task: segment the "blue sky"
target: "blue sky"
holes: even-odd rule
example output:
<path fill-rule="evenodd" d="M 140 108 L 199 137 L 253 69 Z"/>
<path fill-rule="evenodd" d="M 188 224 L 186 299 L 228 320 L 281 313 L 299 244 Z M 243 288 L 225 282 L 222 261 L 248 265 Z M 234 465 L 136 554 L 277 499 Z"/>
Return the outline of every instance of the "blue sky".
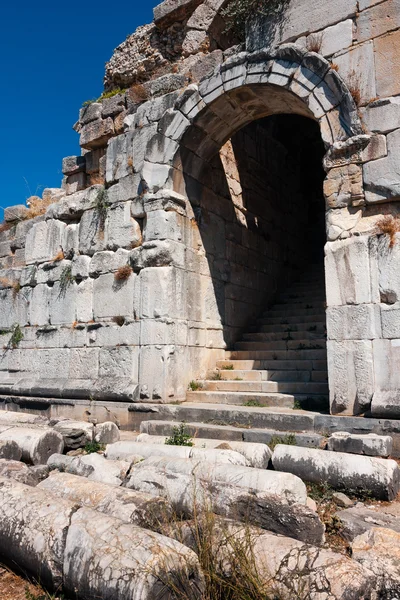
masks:
<path fill-rule="evenodd" d="M 100 95 L 103 88 L 104 64 L 111 57 L 114 48 L 139 26 L 152 21 L 152 8 L 162 0 L 145 0 L 114 4 L 103 0 L 95 2 L 62 3 L 39 0 L 38 2 L 10 0 L 4 3 L 1 11 L 2 21 L 0 40 L 1 73 L 0 100 L 1 130 L 0 169 L 1 185 L 0 207 L 4 208 L 13 204 L 24 203 L 28 196 L 42 191 L 44 187 L 59 187 L 61 182 L 61 163 L 64 156 L 79 154 L 78 134 L 71 129 L 77 119 L 79 109 L 83 101 Z M 0 209 L 0 221 L 4 212 Z"/>

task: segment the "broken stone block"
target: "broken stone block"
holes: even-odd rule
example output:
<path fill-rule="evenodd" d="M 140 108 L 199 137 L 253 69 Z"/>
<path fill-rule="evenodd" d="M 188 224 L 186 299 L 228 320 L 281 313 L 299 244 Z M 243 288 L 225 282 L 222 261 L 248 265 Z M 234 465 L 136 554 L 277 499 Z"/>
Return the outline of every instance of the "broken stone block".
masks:
<path fill-rule="evenodd" d="M 59 469 L 57 470 L 88 478 L 89 480 L 102 482 L 106 484 L 120 486 L 124 482 L 131 467 L 131 462 L 107 460 L 100 454 L 94 453 L 77 457 L 65 456 L 56 452 L 47 460 L 47 466 L 52 470 Z"/>
<path fill-rule="evenodd" d="M 124 522 L 138 525 L 148 528 L 159 527 L 161 523 L 166 522 L 172 517 L 171 509 L 166 501 L 161 498 L 156 498 L 150 495 L 120 487 L 111 486 L 106 483 L 91 480 L 75 475 L 53 471 L 50 476 L 37 486 L 60 498 L 66 499 L 79 505 L 88 507 L 100 512 L 120 519 Z"/>
<path fill-rule="evenodd" d="M 114 116 L 124 111 L 125 107 L 125 94 L 117 94 L 109 98 L 102 99 L 102 117 L 105 118 Z"/>
<path fill-rule="evenodd" d="M 196 437 L 191 441 L 195 447 L 205 449 L 209 448 L 218 449 L 232 450 L 243 455 L 250 466 L 257 468 L 267 468 L 272 454 L 272 452 L 266 444 L 262 444 L 247 442 L 241 442 L 235 441 L 223 442 L 217 439 L 209 439 Z M 167 438 L 166 436 L 149 435 L 145 433 L 140 433 L 135 441 L 142 443 L 153 444 L 164 444 Z"/>
<path fill-rule="evenodd" d="M 336 516 L 340 521 L 342 535 L 350 542 L 367 531 L 375 527 L 381 527 L 386 528 L 400 532 L 400 519 L 392 515 L 363 506 L 354 506 L 337 512 Z"/>
<path fill-rule="evenodd" d="M 0 440 L 0 458 L 15 461 L 20 461 L 22 457 L 22 451 L 19 445 L 13 440 Z"/>
<path fill-rule="evenodd" d="M 400 128 L 400 97 L 390 97 L 377 100 L 364 109 L 362 110 L 363 120 L 370 131 L 381 133 L 389 133 L 389 132 Z"/>
<path fill-rule="evenodd" d="M 327 483 L 335 489 L 353 490 L 370 494 L 379 499 L 392 500 L 396 497 L 400 487 L 400 470 L 396 462 L 392 460 L 313 449 L 278 444 L 275 448 L 272 458 L 272 464 L 276 470 L 294 474 L 305 481 L 316 483 Z"/>
<path fill-rule="evenodd" d="M 336 600 L 349 600 L 368 596 L 375 590 L 376 580 L 372 573 L 348 557 L 298 541 L 290 537 L 279 535 L 247 525 L 246 526 L 231 520 L 218 518 L 214 521 L 211 541 L 214 560 L 213 566 L 221 576 L 239 546 L 253 554 L 254 566 L 262 582 L 274 581 L 272 585 L 274 593 L 284 598 L 291 597 L 299 591 L 305 598 L 316 599 L 320 596 Z M 197 520 L 200 524 L 189 521 L 182 522 L 173 527 L 171 534 L 191 548 L 197 550 L 197 532 L 200 528 L 202 535 L 207 535 L 207 525 L 202 529 L 201 515 Z"/>
<path fill-rule="evenodd" d="M 396 50 L 399 46 L 400 42 L 400 30 L 396 31 L 379 37 L 374 40 L 376 80 L 376 84 L 377 94 L 380 98 L 398 95 L 400 92 L 399 80 L 400 70 L 400 66 Z M 392 2 L 392 8 L 398 13 L 395 2 Z M 386 6 L 381 7 L 385 10 Z"/>
<path fill-rule="evenodd" d="M 14 206 L 8 207 L 4 209 L 4 222 L 10 222 L 22 220 L 25 218 L 29 208 L 25 205 L 16 205 Z"/>
<path fill-rule="evenodd" d="M 336 504 L 341 507 L 348 508 L 353 506 L 354 505 L 354 501 L 350 499 L 347 495 L 341 492 L 336 492 L 332 494 L 332 497 Z"/>
<path fill-rule="evenodd" d="M 97 102 L 93 102 L 81 108 L 79 114 L 79 121 L 81 125 L 85 125 L 91 121 L 95 121 L 101 118 L 102 107 L 102 103 Z"/>
<path fill-rule="evenodd" d="M 83 126 L 80 135 L 80 147 L 90 150 L 105 146 L 107 142 L 114 134 L 114 124 L 111 117 L 107 117 L 106 119 L 98 119 Z"/>
<path fill-rule="evenodd" d="M 327 441 L 328 450 L 339 452 L 345 452 L 370 456 L 386 457 L 391 454 L 393 443 L 392 437 L 388 436 L 381 436 L 373 433 L 369 434 L 352 434 L 345 432 L 334 432 Z"/>
<path fill-rule="evenodd" d="M 63 158 L 62 165 L 62 173 L 65 175 L 71 175 L 79 173 L 85 171 L 86 161 L 85 156 L 71 156 Z"/>
<path fill-rule="evenodd" d="M 176 513 L 191 517 L 195 511 L 201 510 L 203 506 L 211 507 L 216 514 L 253 524 L 268 530 L 312 543 L 321 544 L 324 539 L 324 528 L 317 514 L 312 510 L 305 506 L 306 494 L 298 490 L 294 493 L 293 481 L 283 479 L 277 474 L 267 471 L 223 464 L 210 468 L 210 464 L 186 459 L 177 459 L 152 457 L 133 466 L 129 480 L 126 484 L 128 488 L 146 492 L 156 496 L 165 497 L 171 504 Z M 262 473 L 268 476 L 266 481 L 258 476 Z M 251 473 L 251 478 L 246 477 Z"/>
<path fill-rule="evenodd" d="M 65 553 L 65 542 L 72 515 L 76 510 L 76 504 L 60 499 L 56 499 L 50 494 L 37 488 L 29 487 L 12 479 L 0 477 L 0 554 L 32 575 L 39 581 L 50 589 L 59 589 L 63 581 L 63 565 Z"/>
<path fill-rule="evenodd" d="M 353 558 L 365 568 L 374 573 L 377 578 L 377 583 L 376 590 L 386 594 L 386 597 L 396 598 L 400 587 L 400 575 L 399 571 L 400 553 L 400 533 L 392 530 L 380 527 L 373 527 L 353 540 L 351 547 Z"/>
<path fill-rule="evenodd" d="M 112 422 L 105 422 L 96 425 L 95 430 L 95 441 L 103 445 L 112 444 L 120 440 L 120 432 L 116 424 Z"/>
<path fill-rule="evenodd" d="M 168 445 L 149 444 L 136 442 L 126 442 L 122 441 L 115 444 L 111 444 L 107 446 L 105 456 L 113 460 L 123 460 L 132 455 L 140 455 L 146 458 L 153 456 L 164 456 L 203 461 L 214 463 L 223 463 L 246 466 L 246 462 L 243 456 L 236 452 L 228 450 L 221 450 L 203 449 L 191 447 L 183 447 Z"/>
<path fill-rule="evenodd" d="M 400 175 L 400 167 L 398 159 L 400 148 L 400 129 L 398 129 L 387 134 L 387 156 L 378 160 L 374 160 L 364 164 L 363 171 L 366 190 L 366 201 L 370 203 L 381 202 L 391 198 L 397 198 L 400 193 L 400 185 L 399 181 Z"/>
<path fill-rule="evenodd" d="M 87 187 L 87 178 L 85 172 L 80 172 L 67 176 L 63 184 L 63 187 L 67 196 L 83 190 Z"/>
<path fill-rule="evenodd" d="M 192 600 L 200 600 L 203 593 L 204 585 L 197 557 L 193 551 L 174 540 L 131 524 L 127 524 L 116 518 L 103 514 L 99 519 L 99 513 L 89 508 L 80 508 L 72 517 L 66 540 L 64 560 L 64 587 L 73 594 L 76 589 L 82 590 L 87 597 L 97 596 L 107 600 L 111 600 L 116 597 L 127 598 L 139 597 L 143 600 L 152 600 L 162 593 L 166 600 L 172 599 L 174 594 L 166 591 L 165 574 L 173 579 L 175 592 L 179 594 L 187 593 Z"/>
<path fill-rule="evenodd" d="M 63 438 L 66 450 L 71 450 L 83 447 L 88 443 L 93 442 L 94 430 L 94 426 L 92 423 L 76 421 L 66 420 L 64 421 L 60 421 L 54 426 L 54 430 L 60 433 Z"/>
<path fill-rule="evenodd" d="M 52 454 L 62 452 L 64 447 L 63 437 L 58 433 L 50 429 L 33 429 L 22 427 L 14 427 L 0 433 L 0 441 L 12 441 L 16 443 L 20 449 L 22 454 L 22 460 L 30 464 L 37 465 L 41 465 L 46 464 L 48 459 Z"/>

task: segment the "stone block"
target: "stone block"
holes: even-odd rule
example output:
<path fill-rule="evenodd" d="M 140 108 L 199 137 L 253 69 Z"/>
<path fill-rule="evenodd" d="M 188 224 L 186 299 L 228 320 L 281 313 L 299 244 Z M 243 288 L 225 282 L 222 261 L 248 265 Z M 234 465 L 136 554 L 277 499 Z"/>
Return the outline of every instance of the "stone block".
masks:
<path fill-rule="evenodd" d="M 259 18 L 250 21 L 246 29 L 246 47 L 249 52 L 267 47 L 271 48 L 282 42 L 290 41 L 313 31 L 318 31 L 357 15 L 357 3 L 353 0 L 349 2 L 342 0 L 336 0 L 328 5 L 321 0 L 310 6 L 306 0 L 291 0 L 284 6 L 284 17 L 280 23 L 280 18 L 271 17 Z"/>
<path fill-rule="evenodd" d="M 91 121 L 95 121 L 101 118 L 102 104 L 98 102 L 92 102 L 92 103 L 80 109 L 79 117 L 79 121 L 81 125 L 85 125 Z"/>
<path fill-rule="evenodd" d="M 115 184 L 108 188 L 107 193 L 110 204 L 113 204 L 119 202 L 132 201 L 132 216 L 143 218 L 145 215 L 143 207 L 143 201 L 144 189 L 142 183 L 140 174 L 136 173 L 122 178 Z"/>
<path fill-rule="evenodd" d="M 93 280 L 88 278 L 82 281 L 76 283 L 76 316 L 75 320 L 80 323 L 85 323 L 89 322 L 93 320 L 93 292 L 94 284 Z"/>
<path fill-rule="evenodd" d="M 389 31 L 397 29 L 400 27 L 400 5 L 398 0 L 386 0 L 365 10 L 360 13 L 357 20 L 357 40 L 360 42 L 374 38 L 382 35 Z"/>
<path fill-rule="evenodd" d="M 383 527 L 400 532 L 400 524 L 398 519 L 394 515 L 385 513 L 362 505 L 358 505 L 335 513 L 341 524 L 341 531 L 344 538 L 349 541 L 353 541 L 358 536 L 359 536 L 375 527 Z"/>
<path fill-rule="evenodd" d="M 92 174 L 100 172 L 100 160 L 105 156 L 106 152 L 106 148 L 99 148 L 86 153 L 84 159 L 85 157 L 86 164 L 85 169 L 87 174 Z"/>
<path fill-rule="evenodd" d="M 29 316 L 30 324 L 36 326 L 43 326 L 49 324 L 49 305 L 51 294 L 51 288 L 45 284 L 39 284 L 33 288 L 31 300 L 29 308 L 30 314 Z"/>
<path fill-rule="evenodd" d="M 387 134 L 387 157 L 372 161 L 365 164 L 363 168 L 364 180 L 366 191 L 366 199 L 368 203 L 384 202 L 391 198 L 397 198 L 400 194 L 400 158 L 400 128 Z"/>
<path fill-rule="evenodd" d="M 140 322 L 138 321 L 131 323 L 126 318 L 126 322 L 122 325 L 105 325 L 90 332 L 90 345 L 98 347 L 109 346 L 118 346 L 139 345 L 140 341 Z"/>
<path fill-rule="evenodd" d="M 0 316 L 0 328 L 9 328 L 17 323 L 22 327 L 29 324 L 29 306 L 32 290 L 25 288 L 18 293 L 15 298 L 14 290 L 9 289 L 5 290 L 0 290 L 0 301 L 1 305 Z"/>
<path fill-rule="evenodd" d="M 326 201 L 327 208 L 343 208 L 352 205 L 357 205 L 364 197 L 363 187 L 362 170 L 360 166 L 355 164 L 350 164 L 345 166 L 334 168 L 329 171 L 327 177 L 324 181 L 324 194 Z"/>
<path fill-rule="evenodd" d="M 22 454 L 22 460 L 27 463 L 35 465 L 46 464 L 49 457 L 54 453 L 62 453 L 64 446 L 63 437 L 58 433 L 49 428 L 37 428 L 37 429 L 26 427 L 12 427 L 0 433 L 0 441 L 14 441 L 20 449 Z"/>
<path fill-rule="evenodd" d="M 374 102 L 362 110 L 362 117 L 366 125 L 370 131 L 380 133 L 387 133 L 400 128 L 400 97 L 390 97 L 388 98 L 383 98 Z"/>
<path fill-rule="evenodd" d="M 109 98 L 102 99 L 102 117 L 105 118 L 114 116 L 124 111 L 125 107 L 125 94 L 117 94 Z"/>
<path fill-rule="evenodd" d="M 351 545 L 352 557 L 366 569 L 372 572 L 378 578 L 377 588 L 380 592 L 381 597 L 388 597 L 397 600 L 400 583 L 400 576 L 398 568 L 400 557 L 400 533 L 391 529 L 379 525 L 370 529 L 361 535 L 355 538 Z"/>
<path fill-rule="evenodd" d="M 144 234 L 144 240 L 146 241 L 167 239 L 181 242 L 183 237 L 186 221 L 182 216 L 173 211 L 155 210 L 148 213 L 146 223 Z"/>
<path fill-rule="evenodd" d="M 99 193 L 102 191 L 103 187 L 99 185 L 94 185 L 87 189 L 82 190 L 62 199 L 49 207 L 46 213 L 46 219 L 58 219 L 67 221 L 80 218 L 85 211 L 94 208 Z"/>
<path fill-rule="evenodd" d="M 331 414 L 350 414 L 350 415 L 362 413 L 369 409 L 375 388 L 374 371 L 373 342 L 365 340 L 357 341 L 350 340 L 346 341 L 327 341 L 328 359 L 328 368 Z"/>
<path fill-rule="evenodd" d="M 380 308 L 381 312 L 382 333 L 382 337 L 386 339 L 400 339 L 400 302 L 396 302 L 395 304 L 391 305 L 387 305 L 381 304 Z"/>
<path fill-rule="evenodd" d="M 113 204 L 109 209 L 106 222 L 106 228 L 107 248 L 113 250 L 120 248 L 127 248 L 131 249 L 141 245 L 142 239 L 141 229 L 138 222 L 131 215 L 131 202 L 125 202 L 120 204 Z"/>
<path fill-rule="evenodd" d="M 79 225 L 79 253 L 84 254 L 92 255 L 95 253 L 106 249 L 106 225 L 105 220 L 95 208 L 84 212 Z"/>
<path fill-rule="evenodd" d="M 63 183 L 63 187 L 67 196 L 83 190 L 87 187 L 87 182 L 86 173 L 82 172 L 70 175 L 65 178 L 65 182 Z"/>
<path fill-rule="evenodd" d="M 335 25 L 328 27 L 322 33 L 321 49 L 319 53 L 325 56 L 330 56 L 352 45 L 353 39 L 353 22 L 350 18 Z"/>
<path fill-rule="evenodd" d="M 94 292 L 93 301 L 94 319 L 103 318 L 110 318 L 117 316 L 134 317 L 134 298 L 135 282 L 138 276 L 133 274 L 125 281 L 118 283 L 115 279 L 114 274 L 110 274 L 100 275 L 94 282 Z"/>
<path fill-rule="evenodd" d="M 81 147 L 89 150 L 105 146 L 107 142 L 114 134 L 114 124 L 112 118 L 109 117 L 105 119 L 98 119 L 84 125 L 81 130 L 80 135 L 80 145 Z"/>
<path fill-rule="evenodd" d="M 71 156 L 63 158 L 62 164 L 62 173 L 65 175 L 70 175 L 79 173 L 85 170 L 86 164 L 86 160 L 85 156 Z"/>
<path fill-rule="evenodd" d="M 1 513 L 0 523 L 1 553 L 6 555 L 11 562 L 29 572 L 44 585 L 52 589 L 58 589 L 63 583 L 63 565 L 65 545 L 65 541 L 70 524 L 72 515 L 76 510 L 76 504 L 60 499 L 55 500 L 48 492 L 27 486 L 14 480 L 2 477 L 0 483 Z"/>
<path fill-rule="evenodd" d="M 102 423 L 96 425 L 95 432 L 95 440 L 100 444 L 110 444 L 118 442 L 120 439 L 120 432 L 116 424 L 110 421 Z M 121 518 L 120 514 L 118 518 Z"/>
<path fill-rule="evenodd" d="M 371 264 L 371 255 L 369 239 L 365 236 L 361 236 L 333 242 L 328 242 L 325 247 L 325 261 L 327 304 L 331 306 L 348 304 L 375 303 L 380 301 L 378 289 L 374 282 Z"/>
<path fill-rule="evenodd" d="M 379 304 L 361 304 L 353 306 L 336 306 L 328 307 L 326 312 L 328 339 L 341 341 L 346 340 L 371 340 L 382 336 L 381 326 L 380 309 Z"/>
<path fill-rule="evenodd" d="M 99 356 L 99 377 L 129 378 L 133 381 L 138 381 L 138 359 L 139 351 L 138 347 L 129 346 L 125 347 L 121 346 L 122 347 L 108 348 L 101 348 Z"/>
<path fill-rule="evenodd" d="M 179 595 L 187 592 L 193 600 L 201 600 L 204 584 L 197 557 L 193 551 L 174 540 L 134 525 L 127 524 L 118 519 L 104 514 L 98 519 L 98 512 L 88 508 L 81 508 L 73 515 L 66 540 L 64 564 L 64 582 L 66 589 L 72 593 L 78 588 L 84 589 L 87 596 L 98 596 L 109 600 L 117 595 L 128 598 L 140 594 L 143 600 L 150 600 L 158 595 L 165 572 L 165 564 L 168 564 L 169 575 L 177 582 L 174 587 Z M 151 563 L 151 575 L 147 572 Z"/>
<path fill-rule="evenodd" d="M 179 269 L 172 267 L 149 267 L 141 270 L 139 277 L 141 294 L 140 295 L 140 318 L 151 318 L 149 319 L 164 317 L 172 319 L 186 319 L 185 294 L 185 274 Z"/>
<path fill-rule="evenodd" d="M 379 239 L 377 250 L 377 258 L 378 278 L 380 301 L 387 305 L 392 305 L 400 300 L 400 273 L 398 268 L 400 257 L 400 234 L 397 233 L 395 237 L 395 243 L 391 249 L 389 236 L 385 235 Z"/>
<path fill-rule="evenodd" d="M 394 96 L 400 94 L 400 56 L 398 52 L 398 48 L 400 43 L 400 29 L 394 32 L 380 37 L 374 40 L 376 78 L 377 95 L 380 97 Z M 380 6 L 384 7 L 385 3 Z"/>
<path fill-rule="evenodd" d="M 388 457 L 391 453 L 393 445 L 393 439 L 389 436 L 383 436 L 372 433 L 370 434 L 351 434 L 347 432 L 333 432 L 327 443 L 328 450 L 332 451 L 341 452 L 371 456 Z"/>
<path fill-rule="evenodd" d="M 361 492 L 369 491 L 374 497 L 384 500 L 391 500 L 395 498 L 400 488 L 400 470 L 396 462 L 392 460 L 314 449 L 278 444 L 275 448 L 272 458 L 272 463 L 275 470 L 291 473 L 305 481 L 319 484 L 327 483 L 335 489 L 351 489 Z"/>
<path fill-rule="evenodd" d="M 354 88 L 360 92 L 361 104 L 366 104 L 377 96 L 377 91 L 375 79 L 375 73 L 374 50 L 373 42 L 371 41 L 360 45 L 338 56 L 335 56 L 335 62 L 339 68 L 339 75 L 342 77 L 349 88 Z"/>
<path fill-rule="evenodd" d="M 62 243 L 62 247 L 65 258 L 72 258 L 73 255 L 78 252 L 79 242 L 79 225 L 74 223 L 75 224 L 68 224 L 64 231 Z"/>
<path fill-rule="evenodd" d="M 176 345 L 169 345 L 145 346 L 141 345 L 140 350 L 139 370 L 140 392 L 141 399 L 152 399 L 158 401 L 169 402 L 173 397 L 181 398 L 185 397 L 186 390 L 186 386 L 179 374 L 184 370 L 186 358 Z"/>
<path fill-rule="evenodd" d="M 387 145 L 386 136 L 382 135 L 375 135 L 371 137 L 370 142 L 366 148 L 362 150 L 360 158 L 363 163 L 383 158 L 387 156 Z"/>
<path fill-rule="evenodd" d="M 27 205 L 16 205 L 9 207 L 4 208 L 4 222 L 10 222 L 23 220 L 26 216 L 28 209 Z"/>
<path fill-rule="evenodd" d="M 51 260 L 62 250 L 62 244 L 64 232 L 66 224 L 60 221 L 54 220 L 50 220 L 37 223 L 28 231 L 26 239 L 25 252 L 25 256 L 26 264 L 30 264 L 43 262 Z"/>
<path fill-rule="evenodd" d="M 398 418 L 400 411 L 400 371 L 399 367 L 400 361 L 400 339 L 394 339 L 388 340 L 378 339 L 373 341 L 373 348 L 375 379 L 375 390 L 371 409 L 374 416 Z"/>
<path fill-rule="evenodd" d="M 64 445 L 67 450 L 74 450 L 78 448 L 83 447 L 87 444 L 93 442 L 94 430 L 94 424 L 87 422 L 69 420 L 61 420 L 52 428 L 56 431 L 63 437 Z"/>
<path fill-rule="evenodd" d="M 73 259 L 71 265 L 71 274 L 73 278 L 80 279 L 86 279 L 89 275 L 89 267 L 91 263 L 91 259 L 90 256 L 82 255 L 76 255 Z"/>
<path fill-rule="evenodd" d="M 57 281 L 51 289 L 49 303 L 50 323 L 56 325 L 70 325 L 76 321 L 76 311 L 77 285 L 74 281 L 66 287 Z"/>

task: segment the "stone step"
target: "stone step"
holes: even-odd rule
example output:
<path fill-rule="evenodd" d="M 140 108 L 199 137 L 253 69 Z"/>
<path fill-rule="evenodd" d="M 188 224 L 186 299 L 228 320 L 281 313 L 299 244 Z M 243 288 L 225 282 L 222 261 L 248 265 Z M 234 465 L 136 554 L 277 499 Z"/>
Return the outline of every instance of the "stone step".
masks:
<path fill-rule="evenodd" d="M 216 364 L 218 369 L 226 369 L 227 368 L 233 372 L 240 370 L 276 370 L 283 371 L 287 370 L 310 371 L 327 371 L 327 362 L 325 356 L 325 360 L 273 360 L 244 360 L 232 359 L 218 360 Z"/>
<path fill-rule="evenodd" d="M 321 303 L 324 305 L 326 301 L 326 297 L 323 293 L 316 295 L 310 294 L 306 292 L 300 293 L 282 293 L 276 296 L 276 303 L 283 304 L 296 304 L 298 303 L 303 304 Z"/>
<path fill-rule="evenodd" d="M 289 323 L 282 324 L 280 323 L 260 325 L 257 327 L 256 325 L 249 328 L 249 332 L 269 333 L 288 332 L 289 329 L 291 333 L 298 331 L 304 331 L 325 333 L 326 329 L 326 320 L 324 316 L 324 319 L 318 322 L 299 322 L 288 324 Z"/>
<path fill-rule="evenodd" d="M 317 413 L 281 407 L 277 408 L 260 407 L 231 406 L 220 404 L 186 402 L 177 405 L 147 403 L 136 403 L 129 405 L 130 421 L 130 428 L 138 430 L 142 420 L 172 420 L 176 422 L 198 422 L 207 424 L 226 425 L 248 428 L 265 429 L 271 429 L 289 432 L 296 432 L 313 431 L 314 425 L 314 418 Z M 200 392 L 192 392 L 195 396 Z"/>
<path fill-rule="evenodd" d="M 326 349 L 326 342 L 325 338 L 318 338 L 313 340 L 305 339 L 283 341 L 285 340 L 261 341 L 245 341 L 237 342 L 234 346 L 235 350 L 262 351 L 300 350 L 311 350 Z"/>
<path fill-rule="evenodd" d="M 306 370 L 302 371 L 297 370 L 221 370 L 216 372 L 223 380 L 227 381 L 234 380 L 238 378 L 244 381 L 275 381 L 279 382 L 283 381 L 292 382 L 307 382 L 312 381 L 322 383 L 326 383 L 328 380 L 328 376 L 327 371 L 310 371 Z"/>
<path fill-rule="evenodd" d="M 296 324 L 300 324 L 309 323 L 313 325 L 319 323 L 326 323 L 326 318 L 325 313 L 320 313 L 318 314 L 302 315 L 301 317 L 297 316 L 278 316 L 262 317 L 257 320 L 257 322 L 260 326 L 267 325 L 272 325 L 279 324 L 283 325 Z"/>
<path fill-rule="evenodd" d="M 326 360 L 326 349 L 311 349 L 309 350 L 305 349 L 303 350 L 278 350 L 274 351 L 256 350 L 240 350 L 226 351 L 226 359 L 237 360 L 314 360 Z"/>
<path fill-rule="evenodd" d="M 328 383 L 288 381 L 236 381 L 206 380 L 202 382 L 202 391 L 213 391 L 244 392 L 292 394 L 294 395 L 299 394 L 311 395 L 315 394 L 320 395 L 328 395 Z"/>
<path fill-rule="evenodd" d="M 272 341 L 276 340 L 279 341 L 302 340 L 309 340 L 326 339 L 321 334 L 321 332 L 313 331 L 302 330 L 300 331 L 289 331 L 267 332 L 257 332 L 247 333 L 243 335 L 243 341 Z"/>
<path fill-rule="evenodd" d="M 287 305 L 289 306 L 284 309 L 275 309 L 274 307 L 264 312 L 264 314 L 259 319 L 280 317 L 284 318 L 288 316 L 289 317 L 298 317 L 299 320 L 304 317 L 307 317 L 311 315 L 315 315 L 319 319 L 325 315 L 325 310 L 317 307 L 311 306 L 307 309 L 298 309 L 294 306 Z"/>
<path fill-rule="evenodd" d="M 186 397 L 186 402 L 213 404 L 247 406 L 253 405 L 263 407 L 280 407 L 293 408 L 295 403 L 295 396 L 288 394 L 272 393 L 237 391 L 204 391 L 200 389 L 197 391 L 188 391 Z"/>
<path fill-rule="evenodd" d="M 320 309 L 322 313 L 325 309 L 325 301 L 316 301 L 315 299 L 309 298 L 311 299 L 300 302 L 295 302 L 291 301 L 283 303 L 279 302 L 274 304 L 268 309 L 264 313 L 265 317 L 272 311 L 286 311 L 290 310 L 303 311 L 308 311 L 308 312 L 312 309 Z"/>
<path fill-rule="evenodd" d="M 236 427 L 225 425 L 215 425 L 196 422 L 185 423 L 185 431 L 194 438 L 218 439 L 222 442 L 227 441 L 238 441 L 252 443 L 272 444 L 290 442 L 298 446 L 319 448 L 323 445 L 325 438 L 317 433 L 309 432 L 307 433 L 299 432 L 292 434 L 285 431 L 275 429 L 251 429 Z M 141 433 L 146 433 L 150 435 L 172 436 L 173 428 L 177 425 L 176 421 L 170 421 L 142 421 L 140 428 Z"/>

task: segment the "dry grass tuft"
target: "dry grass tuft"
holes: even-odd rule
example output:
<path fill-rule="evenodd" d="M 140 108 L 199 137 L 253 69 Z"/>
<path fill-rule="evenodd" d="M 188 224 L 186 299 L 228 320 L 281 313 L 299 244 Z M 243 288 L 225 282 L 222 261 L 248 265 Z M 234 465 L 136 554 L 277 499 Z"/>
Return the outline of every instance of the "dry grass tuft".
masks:
<path fill-rule="evenodd" d="M 61 249 L 53 259 L 53 262 L 59 262 L 63 260 L 64 260 L 65 256 L 63 251 Z"/>
<path fill-rule="evenodd" d="M 124 281 L 128 279 L 132 274 L 133 272 L 132 268 L 128 265 L 125 265 L 121 267 L 116 271 L 114 276 L 116 281 Z"/>
<path fill-rule="evenodd" d="M 94 173 L 89 176 L 89 184 L 92 185 L 104 185 L 104 176 L 100 175 L 100 173 Z"/>
<path fill-rule="evenodd" d="M 337 72 L 339 71 L 339 67 L 337 63 L 333 62 L 332 62 L 330 66 L 331 69 Z"/>
<path fill-rule="evenodd" d="M 388 235 L 390 239 L 389 247 L 392 248 L 394 247 L 396 240 L 396 234 L 400 232 L 400 217 L 394 217 L 391 215 L 385 215 L 378 221 L 376 225 L 379 232 L 380 233 Z"/>
<path fill-rule="evenodd" d="M 323 35 L 322 33 L 316 33 L 308 36 L 306 42 L 306 48 L 308 52 L 312 52 L 319 53 L 321 49 L 322 45 Z"/>
<path fill-rule="evenodd" d="M 41 197 L 36 196 L 32 196 L 26 200 L 29 207 L 27 214 L 26 212 L 25 220 L 32 219 L 39 216 L 44 215 L 47 209 L 55 201 L 51 197 L 44 199 L 39 198 Z"/>
<path fill-rule="evenodd" d="M 357 107 L 361 104 L 361 87 L 359 75 L 353 70 L 349 73 L 348 82 L 348 90 L 354 101 Z"/>
<path fill-rule="evenodd" d="M 132 85 L 129 89 L 129 95 L 131 98 L 133 102 L 138 104 L 143 102 L 147 100 L 149 96 L 148 92 L 144 86 L 142 85 L 144 84 L 137 83 L 139 84 Z"/>
<path fill-rule="evenodd" d="M 19 281 L 13 281 L 5 277 L 1 277 L 0 280 L 0 286 L 3 288 L 9 288 L 13 290 L 13 298 L 15 299 L 20 291 L 21 290 L 21 286 Z"/>
<path fill-rule="evenodd" d="M 117 324 L 117 325 L 121 327 L 122 326 L 125 324 L 125 317 L 123 316 L 114 316 L 112 319 L 113 322 Z"/>

